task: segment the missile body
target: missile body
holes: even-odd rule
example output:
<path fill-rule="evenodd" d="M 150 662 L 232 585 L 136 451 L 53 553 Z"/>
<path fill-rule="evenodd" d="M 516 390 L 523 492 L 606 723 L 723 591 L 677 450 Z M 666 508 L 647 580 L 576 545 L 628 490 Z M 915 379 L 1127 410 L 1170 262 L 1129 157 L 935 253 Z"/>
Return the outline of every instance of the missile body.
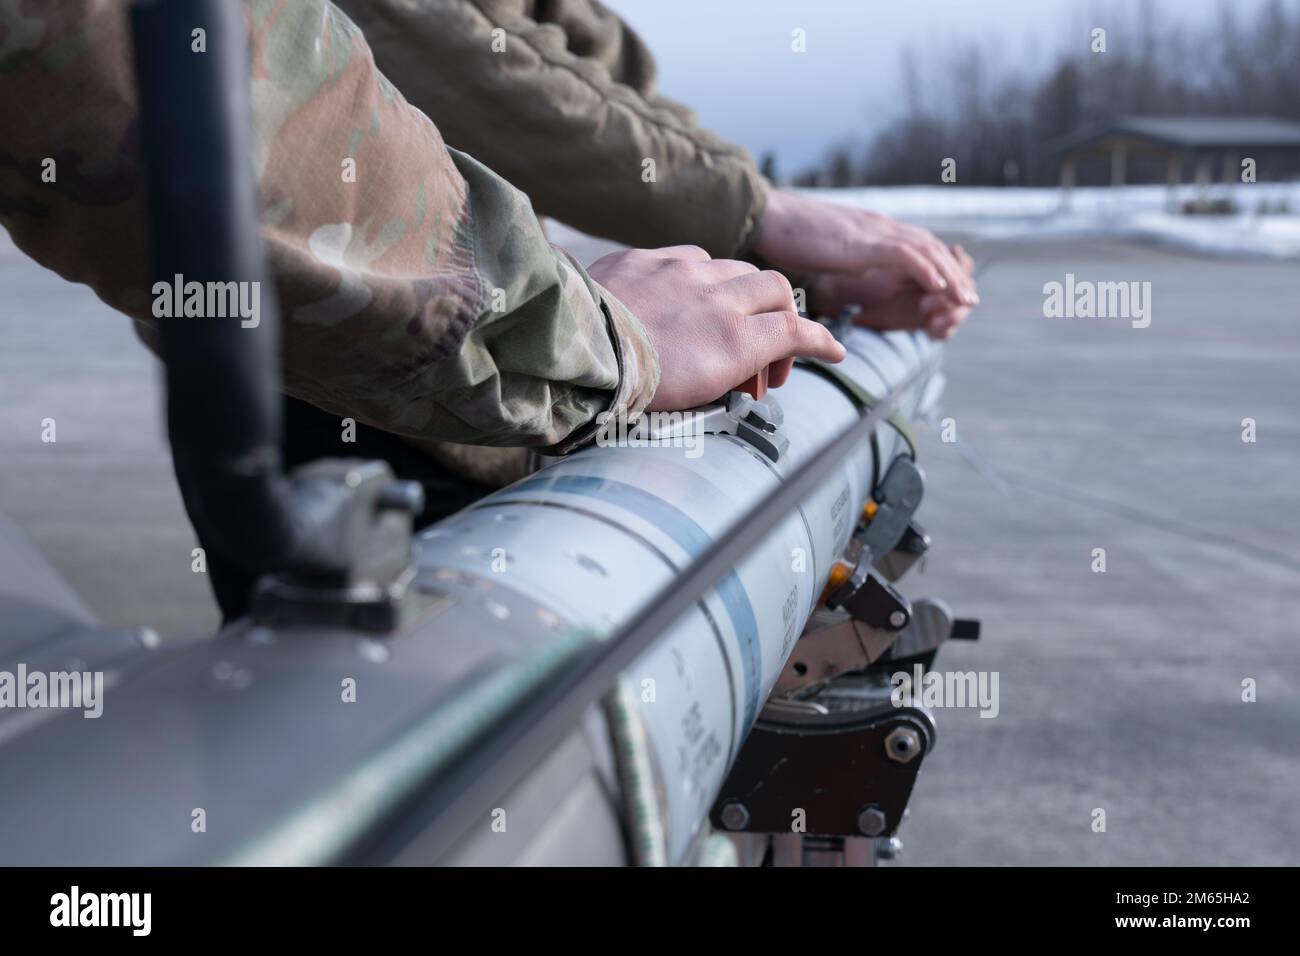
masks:
<path fill-rule="evenodd" d="M 635 729 L 640 748 L 637 807 L 651 809 L 663 862 L 689 862 L 723 781 L 857 523 L 875 480 L 902 449 L 889 427 L 831 471 L 813 494 L 623 673 L 619 709 L 592 708 L 560 745 L 468 824 L 448 850 L 427 836 L 444 818 L 428 798 L 456 767 L 478 752 L 482 727 L 536 698 L 584 642 L 609 636 L 804 459 L 848 427 L 861 412 L 857 388 L 883 397 L 933 363 L 936 347 L 920 336 L 850 330 L 841 381 L 799 366 L 775 396 L 785 417 L 776 429 L 729 427 L 718 407 L 704 413 L 709 434 L 650 447 L 595 447 L 552 464 L 420 534 L 402 603 L 411 613 L 390 633 L 368 633 L 304 610 L 345 611 L 353 595 L 290 591 L 285 613 L 238 621 L 215 635 L 160 642 L 70 617 L 54 636 L 23 635 L 20 614 L 0 630 L 0 671 L 81 669 L 104 673 L 103 713 L 89 721 L 78 711 L 0 709 L 0 763 L 8 772 L 0 792 L 0 848 L 10 863 L 85 865 L 386 862 L 415 863 L 620 863 L 628 859 L 620 824 L 632 799 L 610 745 L 612 727 Z M 938 395 L 942 379 L 934 372 L 901 395 L 899 409 L 909 417 L 925 412 Z"/>
<path fill-rule="evenodd" d="M 776 458 L 734 434 L 664 435 L 659 445 L 592 448 L 561 460 L 431 528 L 419 540 L 418 565 L 444 576 L 483 582 L 483 614 L 501 616 L 505 605 L 491 594 L 501 587 L 553 612 L 567 626 L 607 636 L 810 454 L 850 426 L 861 410 L 843 385 L 798 365 L 776 396 L 790 446 Z M 901 450 L 898 434 L 883 425 L 874 444 L 867 444 L 826 477 L 817 491 L 625 673 L 650 748 L 669 861 L 682 861 L 706 821 L 709 806 L 824 589 L 832 563 L 842 555 L 872 490 L 872 482 Z M 937 347 L 921 335 L 850 330 L 843 338 L 849 354 L 838 370 L 873 396 L 889 394 L 937 358 Z M 898 406 L 906 418 L 925 412 L 942 387 L 937 371 L 912 387 Z"/>

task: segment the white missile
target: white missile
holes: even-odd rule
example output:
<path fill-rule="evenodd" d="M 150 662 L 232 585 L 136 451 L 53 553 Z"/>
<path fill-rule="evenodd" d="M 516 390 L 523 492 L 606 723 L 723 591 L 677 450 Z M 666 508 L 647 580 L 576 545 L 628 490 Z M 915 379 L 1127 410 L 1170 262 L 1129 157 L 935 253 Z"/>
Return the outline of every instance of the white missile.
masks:
<path fill-rule="evenodd" d="M 730 428 L 720 406 L 691 413 L 667 427 L 621 434 L 619 447 L 595 447 L 559 461 L 429 529 L 419 540 L 418 567 L 481 582 L 486 589 L 509 591 L 552 612 L 565 626 L 596 635 L 609 635 L 807 457 L 848 428 L 862 411 L 849 388 L 807 367 L 797 366 L 785 386 L 773 392 L 784 419 L 776 433 Z M 624 674 L 650 747 L 669 861 L 681 861 L 704 825 L 710 805 L 826 585 L 831 566 L 842 555 L 878 476 L 900 451 L 900 438 L 886 426 L 842 465 L 828 474 L 815 492 Z M 889 394 L 937 359 L 938 348 L 922 335 L 853 329 L 841 335 L 849 355 L 836 371 L 872 396 Z M 923 414 L 939 395 L 941 380 L 937 371 L 914 386 L 898 405 L 905 418 Z M 482 614 L 502 614 L 505 602 L 485 596 Z"/>
<path fill-rule="evenodd" d="M 896 396 L 904 416 L 923 414 L 938 397 L 937 347 L 919 335 L 841 332 L 849 355 L 832 375 L 800 366 L 762 409 L 736 399 L 652 429 L 660 444 L 595 447 L 557 461 L 419 535 L 413 568 L 406 568 L 408 541 L 382 502 L 392 476 L 383 465 L 358 461 L 316 462 L 294 474 L 307 488 L 330 482 L 353 493 L 338 540 L 359 552 L 356 576 L 341 590 L 299 576 L 263 581 L 264 609 L 208 637 L 158 643 L 72 619 L 43 644 L 0 633 L 0 670 L 59 670 L 72 658 L 105 677 L 102 716 L 84 721 L 78 711 L 0 710 L 0 756 L 10 773 L 0 799 L 0 844 L 10 861 L 49 864 L 440 862 L 618 863 L 630 858 L 618 820 L 654 837 L 652 854 L 632 847 L 631 859 L 676 863 L 693 861 L 711 806 L 854 531 L 875 482 L 906 447 L 887 425 L 822 476 L 814 491 L 666 631 L 654 632 L 622 672 L 618 707 L 591 708 L 487 797 L 484 761 L 518 716 L 558 714 L 548 695 L 566 669 L 630 625 L 654 595 L 682 593 L 683 570 L 817 453 L 860 420 L 865 393 Z M 358 630 L 357 611 L 392 611 L 392 627 Z M 468 808 L 449 813 L 444 796 Z"/>

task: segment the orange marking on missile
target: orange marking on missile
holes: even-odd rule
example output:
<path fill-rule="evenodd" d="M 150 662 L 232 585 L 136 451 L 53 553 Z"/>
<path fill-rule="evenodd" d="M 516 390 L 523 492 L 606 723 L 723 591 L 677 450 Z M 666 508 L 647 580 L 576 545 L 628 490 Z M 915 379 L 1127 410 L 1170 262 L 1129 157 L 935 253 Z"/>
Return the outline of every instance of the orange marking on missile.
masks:
<path fill-rule="evenodd" d="M 830 596 L 851 578 L 854 570 L 852 565 L 844 561 L 835 561 L 830 570 L 826 586 L 818 602 L 824 605 Z"/>
<path fill-rule="evenodd" d="M 747 392 L 756 400 L 762 400 L 767 390 L 768 384 L 768 367 L 764 366 L 757 374 L 739 385 L 733 390 Z"/>

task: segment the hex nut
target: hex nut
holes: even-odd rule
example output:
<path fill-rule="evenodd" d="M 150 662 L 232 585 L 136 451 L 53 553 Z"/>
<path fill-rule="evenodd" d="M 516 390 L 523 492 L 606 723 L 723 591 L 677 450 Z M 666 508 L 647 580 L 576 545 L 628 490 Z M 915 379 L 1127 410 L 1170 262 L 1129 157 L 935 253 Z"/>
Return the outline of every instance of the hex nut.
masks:
<path fill-rule="evenodd" d="M 749 822 L 751 816 L 744 804 L 738 801 L 730 801 L 724 805 L 720 813 L 720 820 L 725 828 L 732 831 L 743 830 Z"/>
<path fill-rule="evenodd" d="M 886 752 L 889 759 L 901 763 L 909 763 L 919 755 L 921 750 L 921 742 L 919 734 L 913 729 L 909 727 L 897 727 L 888 734 L 884 742 Z"/>
<path fill-rule="evenodd" d="M 860 832 L 869 837 L 876 837 L 883 833 L 888 825 L 888 820 L 884 812 L 877 806 L 873 805 L 865 808 L 860 811 L 857 818 L 857 824 Z"/>

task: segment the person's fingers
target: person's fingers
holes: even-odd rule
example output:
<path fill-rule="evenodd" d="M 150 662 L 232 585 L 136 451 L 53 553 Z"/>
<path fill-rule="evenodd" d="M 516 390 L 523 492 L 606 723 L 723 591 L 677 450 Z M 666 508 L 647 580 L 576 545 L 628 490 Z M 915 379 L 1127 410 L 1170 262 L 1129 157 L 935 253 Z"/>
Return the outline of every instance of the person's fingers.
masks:
<path fill-rule="evenodd" d="M 950 287 L 949 281 L 932 257 L 916 245 L 898 237 L 877 244 L 873 254 L 873 259 L 898 269 L 905 273 L 926 292 L 941 292 L 948 291 Z"/>
<path fill-rule="evenodd" d="M 705 262 L 699 262 L 691 267 L 698 270 L 698 274 L 719 286 L 741 276 L 749 275 L 759 272 L 758 267 L 750 263 L 737 260 L 716 259 Z"/>
<path fill-rule="evenodd" d="M 822 235 L 815 236 L 800 246 L 793 246 L 780 263 L 820 273 L 859 275 L 874 267 L 888 267 L 903 272 L 925 291 L 945 291 L 948 287 L 948 281 L 931 257 L 920 249 L 908 227 L 884 217 L 862 214 L 849 216 L 833 215 Z"/>
<path fill-rule="evenodd" d="M 928 335 L 938 340 L 948 340 L 969 316 L 972 308 L 968 305 L 955 305 L 949 296 L 924 296 L 921 302 L 921 311 L 924 316 L 924 328 Z M 960 244 L 950 246 L 953 256 L 970 277 L 970 283 L 973 288 L 974 260 Z M 977 294 L 974 302 L 978 302 Z"/>
<path fill-rule="evenodd" d="M 858 306 L 864 309 L 872 308 L 908 289 L 916 290 L 917 286 L 909 276 L 896 268 L 877 268 L 860 275 L 842 274 L 825 274 L 817 276 L 812 285 L 810 301 L 814 311 L 830 316 L 838 315 L 845 307 Z"/>
<path fill-rule="evenodd" d="M 958 278 L 958 286 L 962 291 L 961 304 L 972 307 L 980 302 L 976 285 L 970 271 L 953 249 L 935 240 L 951 262 Z"/>
<path fill-rule="evenodd" d="M 700 247 L 692 245 L 678 245 L 653 249 L 638 250 L 644 255 L 651 258 L 688 260 L 689 261 L 706 261 L 712 258 L 705 250 Z"/>
<path fill-rule="evenodd" d="M 923 297 L 916 293 L 905 293 L 893 297 L 871 308 L 865 308 L 854 317 L 854 323 L 883 331 L 919 329 L 925 325 L 927 316 L 919 305 L 925 298 L 933 298 L 947 303 L 947 309 L 953 306 L 945 294 Z"/>
<path fill-rule="evenodd" d="M 979 301 L 973 281 L 954 250 L 942 242 L 930 230 L 901 223 L 896 223 L 887 235 L 890 242 L 910 250 L 927 262 L 940 278 L 940 282 L 926 282 L 913 270 L 912 275 L 926 291 L 947 291 L 959 304 L 974 305 Z"/>
<path fill-rule="evenodd" d="M 792 357 L 808 357 L 830 362 L 840 362 L 845 356 L 845 349 L 822 324 L 799 316 L 795 311 L 784 310 L 751 315 L 744 324 L 740 333 L 749 338 L 759 367 L 772 365 Z"/>
<path fill-rule="evenodd" d="M 787 381 L 794 365 L 794 358 L 792 357 L 774 363 L 768 367 L 768 388 L 779 388 Z"/>
<path fill-rule="evenodd" d="M 970 311 L 967 307 L 937 312 L 927 317 L 924 328 L 927 334 L 936 339 L 945 340 L 951 337 L 968 316 Z"/>
<path fill-rule="evenodd" d="M 715 294 L 738 313 L 748 315 L 756 315 L 762 313 L 786 311 L 796 311 L 791 285 L 784 275 L 771 269 L 738 276 L 719 285 Z"/>
<path fill-rule="evenodd" d="M 962 266 L 968 274 L 973 274 L 975 266 L 975 261 L 961 245 L 957 244 L 952 247 L 953 252 Z"/>
<path fill-rule="evenodd" d="M 905 330 L 922 329 L 935 338 L 947 338 L 969 316 L 971 308 L 957 305 L 947 293 L 930 293 L 926 294 L 904 293 L 893 297 L 873 307 L 864 309 L 855 316 L 855 323 L 880 330 Z"/>
<path fill-rule="evenodd" d="M 940 313 L 927 317 L 925 324 L 925 331 L 931 336 L 937 338 L 943 337 L 955 324 L 955 319 L 950 313 Z"/>
<path fill-rule="evenodd" d="M 919 312 L 928 319 L 938 313 L 945 313 L 953 311 L 956 305 L 949 296 L 929 294 L 921 297 L 919 301 Z"/>
<path fill-rule="evenodd" d="M 952 250 L 928 231 L 917 229 L 914 235 L 914 239 L 942 273 L 948 284 L 947 290 L 961 305 L 972 306 L 979 302 L 972 279 Z"/>

